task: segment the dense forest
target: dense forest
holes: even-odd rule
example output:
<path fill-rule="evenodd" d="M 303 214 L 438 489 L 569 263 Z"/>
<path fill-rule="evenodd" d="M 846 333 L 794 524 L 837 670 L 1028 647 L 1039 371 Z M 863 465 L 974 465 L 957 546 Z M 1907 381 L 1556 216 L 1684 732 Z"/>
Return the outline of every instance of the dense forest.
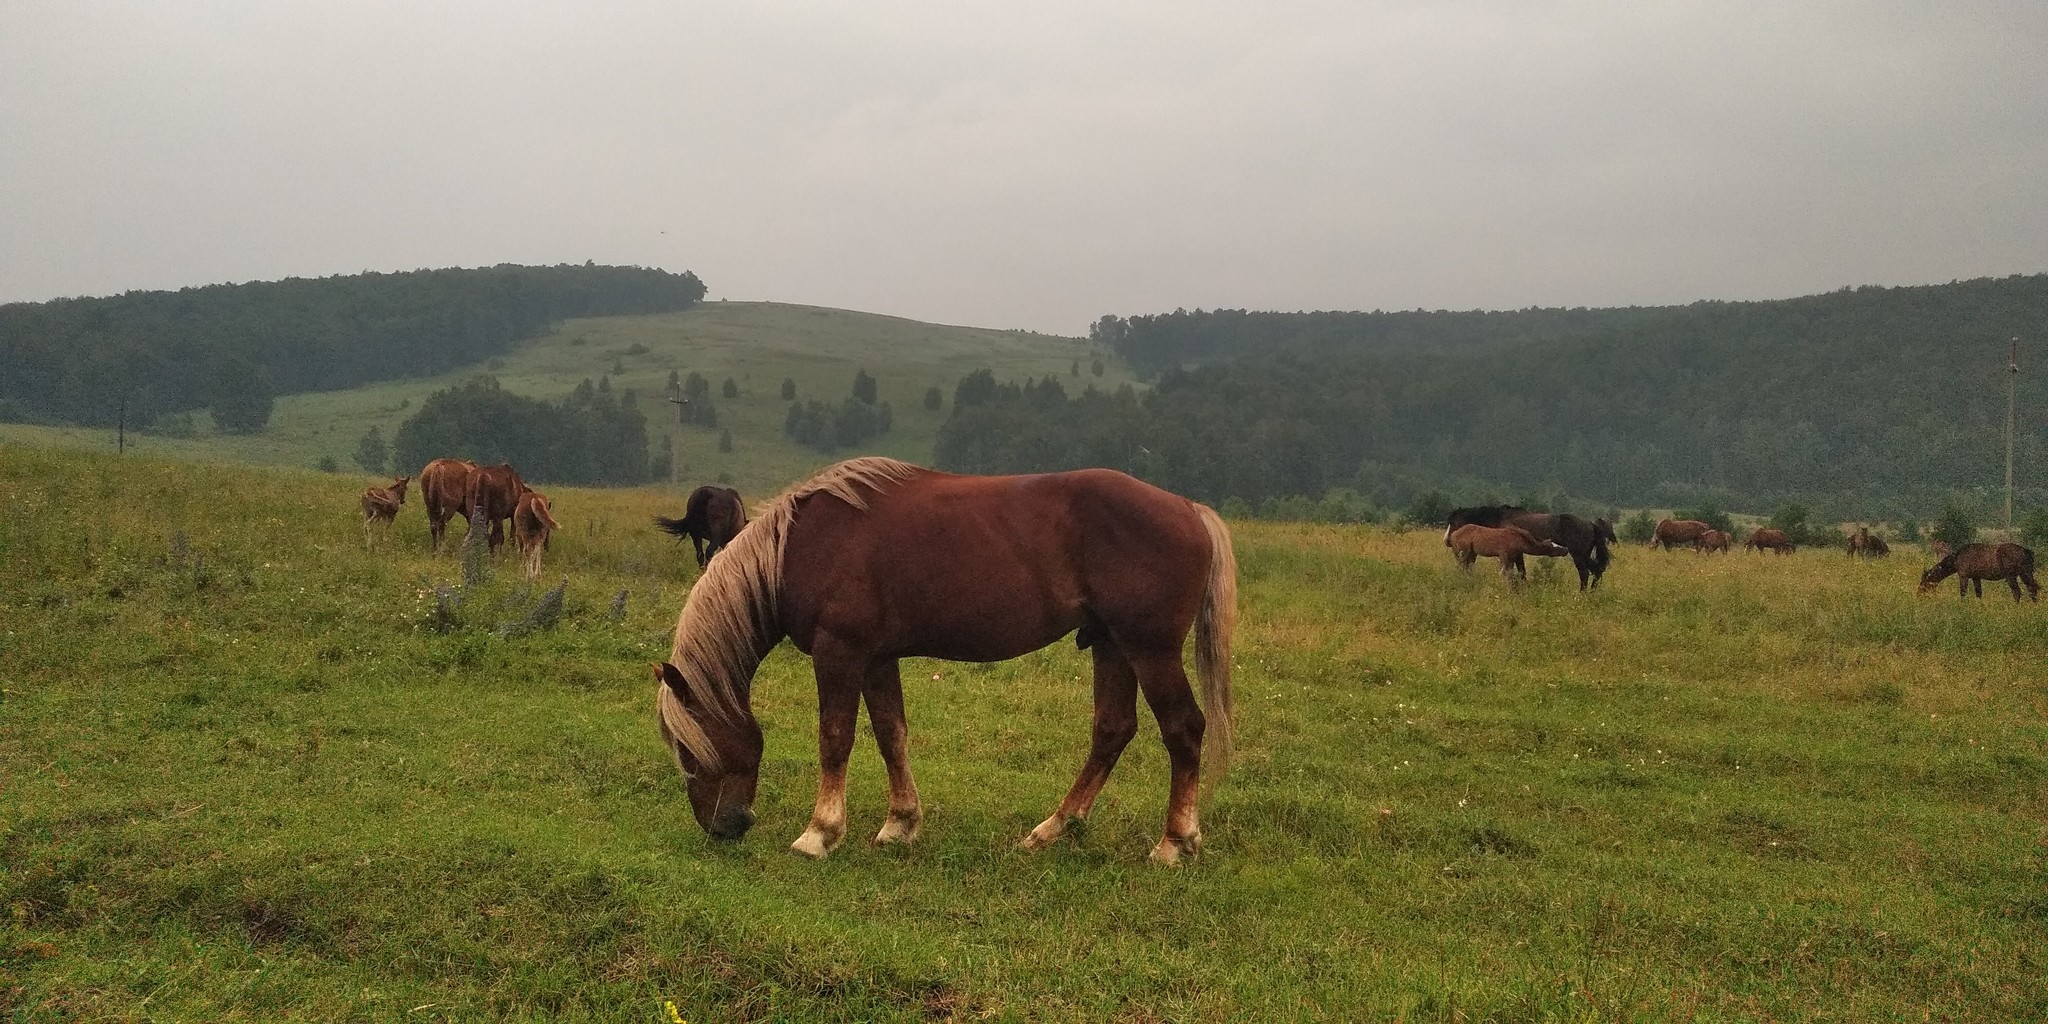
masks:
<path fill-rule="evenodd" d="M 222 430 L 244 432 L 262 429 L 275 395 L 347 388 L 378 380 L 431 375 L 487 359 L 567 318 L 679 311 L 701 300 L 706 288 L 693 273 L 585 264 L 533 267 L 511 265 L 297 279 L 0 305 L 0 420 L 112 426 L 125 408 L 127 423 L 144 427 L 177 413 L 209 407 Z"/>
<path fill-rule="evenodd" d="M 502 390 L 495 378 L 481 377 L 461 386 L 436 392 L 399 428 L 392 445 L 393 464 L 411 470 L 439 457 L 467 458 L 482 464 L 513 463 L 527 481 L 598 486 L 636 485 L 667 472 L 666 467 L 650 464 L 647 422 L 631 389 L 615 394 L 606 379 L 583 381 L 563 403 L 553 404 Z"/>
<path fill-rule="evenodd" d="M 942 467 L 992 473 L 1109 464 L 1204 500 L 1267 500 L 1347 488 L 1394 506 L 1429 488 L 1475 497 L 1566 495 L 1594 502 L 1768 509 L 1794 499 L 1849 518 L 1923 514 L 1947 495 L 1988 488 L 2002 480 L 2007 340 L 2016 336 L 2044 355 L 2040 325 L 2048 322 L 2048 275 L 1901 288 L 1868 287 L 1791 300 L 1624 310 L 1543 310 L 1503 313 L 1281 314 L 1220 311 L 1102 320 L 1094 340 L 1159 373 L 1149 394 L 1067 394 L 1057 380 L 999 387 L 990 376 L 963 380 L 936 452 Z M 2018 478 L 2035 505 L 2048 469 L 2048 389 L 2038 371 L 2020 376 Z"/>

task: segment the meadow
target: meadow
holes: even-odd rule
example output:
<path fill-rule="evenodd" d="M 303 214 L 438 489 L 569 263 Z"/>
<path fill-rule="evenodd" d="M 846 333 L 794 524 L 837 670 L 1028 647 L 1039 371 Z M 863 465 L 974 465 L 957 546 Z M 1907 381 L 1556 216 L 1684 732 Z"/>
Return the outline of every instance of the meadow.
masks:
<path fill-rule="evenodd" d="M 488 373 L 510 391 L 556 403 L 584 381 L 610 376 L 613 389 L 634 389 L 649 425 L 650 454 L 659 454 L 665 434 L 675 448 L 674 470 L 678 481 L 727 480 L 749 496 L 765 495 L 835 459 L 795 443 L 782 433 L 789 402 L 780 397 L 784 378 L 795 381 L 799 400 L 818 399 L 836 408 L 850 394 L 855 374 L 864 369 L 877 379 L 878 400 L 890 403 L 895 426 L 860 454 L 882 454 L 927 464 L 961 376 L 989 367 L 1000 382 L 1055 375 L 1074 393 L 1089 385 L 1108 391 L 1134 380 L 1126 367 L 1106 358 L 1102 377 L 1092 375 L 1093 351 L 1083 338 L 933 324 L 882 315 L 783 303 L 726 301 L 702 303 L 684 313 L 569 320 L 501 357 L 434 377 L 399 379 L 347 390 L 279 396 L 266 429 L 250 436 L 217 433 L 201 412 L 194 437 L 127 434 L 134 451 L 173 458 L 312 468 L 325 457 L 351 473 L 358 441 L 374 425 L 388 442 L 429 395 Z M 709 381 L 720 427 L 732 431 L 734 451 L 718 451 L 719 430 L 680 425 L 664 393 L 670 371 L 701 374 Z M 112 451 L 117 447 L 114 430 L 0 424 L 0 441 Z M 946 404 L 934 412 L 921 404 L 928 387 L 938 387 Z M 720 386 L 730 377 L 740 394 L 725 399 Z"/>
<path fill-rule="evenodd" d="M 1068 643 L 1001 665 L 906 664 L 913 762 L 928 809 L 922 839 L 907 850 L 850 842 L 824 863 L 790 855 L 815 787 L 815 701 L 805 659 L 779 649 L 754 684 L 768 742 L 756 830 L 736 845 L 710 841 L 691 820 L 680 776 L 656 737 L 649 663 L 662 657 L 695 563 L 646 521 L 675 502 L 665 491 L 555 491 L 558 533 L 541 587 L 526 587 L 506 556 L 469 581 L 459 557 L 428 555 L 418 504 L 406 506 L 390 548 L 366 553 L 353 498 L 368 478 L 0 445 L 0 1017 L 16 1020 L 672 1020 L 799 1020 L 2010 1021 L 2048 1018 L 2048 610 L 1914 592 L 1919 552 L 1863 563 L 1826 549 L 1787 557 L 1620 551 L 1604 588 L 1581 596 L 1567 567 L 1546 560 L 1519 593 L 1490 572 L 1457 573 L 1436 531 L 1235 522 L 1243 617 L 1236 644 L 1239 758 L 1204 806 L 1206 851 L 1180 870 L 1146 863 L 1165 798 L 1165 756 L 1145 726 L 1080 836 L 1036 855 L 1012 846 L 1062 795 L 1088 746 L 1086 660 Z M 879 827 L 885 791 L 879 760 L 865 737 L 851 766 L 854 835 Z M 565 581 L 558 619 L 546 615 L 545 590 Z"/>

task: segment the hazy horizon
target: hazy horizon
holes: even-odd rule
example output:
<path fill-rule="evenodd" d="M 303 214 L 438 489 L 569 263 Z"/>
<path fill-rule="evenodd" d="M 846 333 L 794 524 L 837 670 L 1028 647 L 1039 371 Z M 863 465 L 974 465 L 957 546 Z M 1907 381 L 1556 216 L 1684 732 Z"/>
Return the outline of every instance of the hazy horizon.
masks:
<path fill-rule="evenodd" d="M 1096 317 L 1191 309 L 1503 309 L 1767 300 L 1864 285 L 1920 285 L 2048 270 L 2048 5 L 1657 6 L 1571 2 L 1505 10 L 1475 3 L 1118 6 L 967 10 L 951 5 L 660 4 L 322 7 L 103 3 L 0 10 L 0 303 L 245 281 L 504 263 L 627 263 L 697 272 L 715 299 L 793 302 L 973 326 L 1081 334 Z"/>

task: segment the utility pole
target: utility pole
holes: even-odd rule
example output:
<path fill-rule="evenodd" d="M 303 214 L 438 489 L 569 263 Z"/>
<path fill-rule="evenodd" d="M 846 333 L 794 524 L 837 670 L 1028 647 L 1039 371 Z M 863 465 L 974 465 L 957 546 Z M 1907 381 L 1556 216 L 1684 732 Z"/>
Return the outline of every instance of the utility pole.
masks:
<path fill-rule="evenodd" d="M 2013 495 L 2014 487 L 2013 464 L 2015 436 L 2016 388 L 2019 370 L 2017 362 L 2017 347 L 2018 337 L 2010 338 L 2008 373 L 2008 410 L 2006 424 L 2005 492 L 2005 534 L 2009 541 L 2013 535 Z"/>
<path fill-rule="evenodd" d="M 120 400 L 117 424 L 117 455 L 125 455 L 125 419 L 127 399 L 125 393 Z"/>

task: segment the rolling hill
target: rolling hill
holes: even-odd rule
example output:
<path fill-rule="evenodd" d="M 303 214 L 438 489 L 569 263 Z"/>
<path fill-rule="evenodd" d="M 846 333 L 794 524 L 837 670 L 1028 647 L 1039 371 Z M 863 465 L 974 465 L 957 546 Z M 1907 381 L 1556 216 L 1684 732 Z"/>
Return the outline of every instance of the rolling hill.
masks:
<path fill-rule="evenodd" d="M 768 302 L 705 302 L 681 313 L 568 320 L 498 357 L 433 376 L 387 381 L 350 389 L 279 396 L 266 429 L 246 436 L 216 432 L 201 418 L 192 438 L 128 435 L 136 450 L 185 459 L 309 467 L 331 457 L 347 472 L 358 472 L 349 460 L 364 432 L 375 425 L 387 440 L 428 395 L 487 373 L 509 391 L 555 402 L 584 381 L 609 376 L 613 390 L 633 389 L 649 419 L 652 448 L 660 450 L 662 433 L 673 437 L 678 484 L 727 479 L 749 496 L 764 496 L 833 458 L 796 444 L 781 431 L 789 403 L 780 396 L 784 378 L 795 380 L 799 399 L 820 399 L 836 404 L 849 394 L 856 372 L 864 369 L 878 381 L 878 398 L 891 404 L 895 427 L 865 451 L 929 463 L 937 430 L 950 409 L 953 389 L 963 375 L 986 366 L 1002 380 L 1055 374 L 1081 389 L 1070 373 L 1078 358 L 1083 381 L 1108 390 L 1133 379 L 1113 358 L 1099 379 L 1089 372 L 1094 351 L 1086 340 L 1025 332 L 949 326 L 852 311 Z M 679 426 L 662 393 L 671 371 L 700 373 L 709 380 L 720 425 L 733 433 L 734 451 L 718 452 L 718 430 Z M 116 443 L 112 430 L 0 424 L 0 441 L 108 449 Z M 922 395 L 936 385 L 947 402 L 939 412 L 923 408 Z M 722 398 L 720 385 L 731 377 L 740 396 Z"/>

